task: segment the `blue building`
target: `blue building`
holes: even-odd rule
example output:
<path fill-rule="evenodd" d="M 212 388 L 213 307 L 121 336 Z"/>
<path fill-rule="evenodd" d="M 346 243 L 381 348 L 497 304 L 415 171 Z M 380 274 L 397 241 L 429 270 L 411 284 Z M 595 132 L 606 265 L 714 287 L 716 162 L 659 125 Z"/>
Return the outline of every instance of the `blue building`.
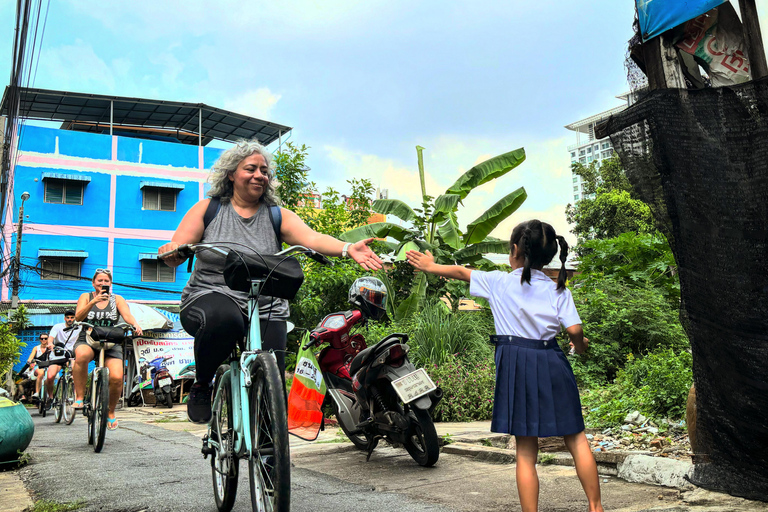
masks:
<path fill-rule="evenodd" d="M 206 195 L 208 171 L 223 150 L 206 146 L 214 139 L 229 143 L 242 138 L 257 139 L 265 146 L 281 140 L 292 128 L 205 105 L 34 89 L 24 89 L 19 107 L 23 119 L 59 122 L 60 127 L 22 126 L 11 142 L 7 193 L 3 210 L 1 310 L 9 310 L 12 290 L 12 274 L 6 268 L 15 256 L 22 193 L 30 194 L 23 204 L 24 217 L 21 243 L 19 301 L 27 306 L 34 327 L 23 334 L 30 350 L 38 333 L 61 321 L 65 306 L 74 304 L 81 293 L 92 291 L 91 278 L 97 268 L 109 268 L 113 274 L 113 291 L 127 299 L 153 305 L 177 306 L 181 290 L 189 277 L 185 265 L 173 270 L 155 259 L 158 247 L 169 240 L 187 210 Z M 10 107 L 7 89 L 0 110 L 5 115 Z"/>

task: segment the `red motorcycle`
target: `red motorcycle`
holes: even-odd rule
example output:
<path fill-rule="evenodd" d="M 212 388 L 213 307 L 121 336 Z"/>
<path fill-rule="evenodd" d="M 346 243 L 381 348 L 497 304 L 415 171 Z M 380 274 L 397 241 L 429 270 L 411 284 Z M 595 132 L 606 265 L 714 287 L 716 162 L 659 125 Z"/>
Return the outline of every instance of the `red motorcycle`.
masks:
<path fill-rule="evenodd" d="M 355 281 L 350 290 L 349 300 L 358 309 L 330 314 L 310 333 L 310 341 L 304 348 L 329 343 L 318 355 L 318 362 L 327 386 L 326 402 L 330 400 L 342 430 L 358 449 L 367 450 L 368 459 L 382 437 L 393 444 L 402 444 L 417 463 L 423 466 L 433 466 L 439 457 L 438 437 L 430 414 L 442 397 L 442 390 L 434 385 L 424 369 L 416 369 L 407 356 L 409 350 L 407 334 L 391 334 L 372 347 L 368 347 L 362 334 L 350 334 L 352 327 L 371 318 L 378 320 L 384 316 L 386 304 L 386 289 L 380 279 L 364 277 Z"/>

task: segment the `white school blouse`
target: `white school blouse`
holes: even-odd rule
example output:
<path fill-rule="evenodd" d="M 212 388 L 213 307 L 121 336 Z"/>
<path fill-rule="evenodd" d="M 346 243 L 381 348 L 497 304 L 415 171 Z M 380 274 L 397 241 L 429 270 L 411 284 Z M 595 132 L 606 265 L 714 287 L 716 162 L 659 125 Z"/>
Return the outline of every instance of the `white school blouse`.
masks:
<path fill-rule="evenodd" d="M 561 326 L 565 328 L 581 323 L 571 292 L 566 288 L 558 291 L 556 283 L 542 272 L 537 270 L 531 269 L 531 283 L 521 283 L 522 267 L 509 273 L 500 271 L 488 272 L 473 270 L 470 276 L 470 295 L 488 300 L 492 311 L 497 335 L 512 335 L 530 339 L 549 340 L 555 337 L 561 330 Z"/>

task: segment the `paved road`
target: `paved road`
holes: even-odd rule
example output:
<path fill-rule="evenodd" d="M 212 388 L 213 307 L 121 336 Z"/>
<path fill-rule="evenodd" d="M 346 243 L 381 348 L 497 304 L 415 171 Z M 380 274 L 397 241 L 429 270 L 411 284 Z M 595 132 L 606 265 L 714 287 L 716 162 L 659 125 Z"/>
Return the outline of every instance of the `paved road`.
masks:
<path fill-rule="evenodd" d="M 190 432 L 169 430 L 160 426 L 134 421 L 121 420 L 121 429 L 108 433 L 104 450 L 96 455 L 86 441 L 86 423 L 80 415 L 71 426 L 53 423 L 52 419 L 33 415 L 36 429 L 34 438 L 28 450 L 33 460 L 20 474 L 35 497 L 61 502 L 84 501 L 88 504 L 81 510 L 130 512 L 149 511 L 216 511 L 212 491 L 210 464 L 201 458 L 199 437 Z M 298 512 L 351 512 L 387 510 L 440 512 L 447 509 L 427 503 L 421 503 L 401 494 L 375 491 L 371 485 L 354 484 L 301 467 L 294 467 L 292 474 L 292 510 Z M 239 494 L 234 511 L 250 510 L 249 486 L 245 462 L 241 466 Z"/>

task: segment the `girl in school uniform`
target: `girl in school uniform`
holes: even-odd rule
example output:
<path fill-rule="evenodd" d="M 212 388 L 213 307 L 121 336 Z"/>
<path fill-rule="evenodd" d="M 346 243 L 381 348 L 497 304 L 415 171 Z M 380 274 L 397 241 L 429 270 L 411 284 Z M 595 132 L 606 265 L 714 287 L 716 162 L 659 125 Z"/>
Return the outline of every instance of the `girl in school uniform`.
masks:
<path fill-rule="evenodd" d="M 519 224 L 514 228 L 510 241 L 510 262 L 513 272 L 471 270 L 457 265 L 438 265 L 431 254 L 409 251 L 406 259 L 418 270 L 470 282 L 470 295 L 487 299 L 493 312 L 496 334 L 490 338 L 496 346 L 496 388 L 491 431 L 516 435 L 516 479 L 523 512 L 536 511 L 538 506 L 539 483 L 536 468 L 539 437 L 563 436 L 567 448 L 573 456 L 577 473 L 589 501 L 589 512 L 603 512 L 596 464 L 585 434 L 578 389 L 570 364 L 554 338 L 564 327 L 574 351 L 579 354 L 587 349 L 588 339 L 584 338 L 580 320 L 570 291 L 565 287 L 566 275 L 565 265 L 568 249 L 565 239 L 557 234 L 552 226 L 536 219 Z M 562 265 L 556 284 L 540 270 L 557 255 L 559 247 Z"/>

